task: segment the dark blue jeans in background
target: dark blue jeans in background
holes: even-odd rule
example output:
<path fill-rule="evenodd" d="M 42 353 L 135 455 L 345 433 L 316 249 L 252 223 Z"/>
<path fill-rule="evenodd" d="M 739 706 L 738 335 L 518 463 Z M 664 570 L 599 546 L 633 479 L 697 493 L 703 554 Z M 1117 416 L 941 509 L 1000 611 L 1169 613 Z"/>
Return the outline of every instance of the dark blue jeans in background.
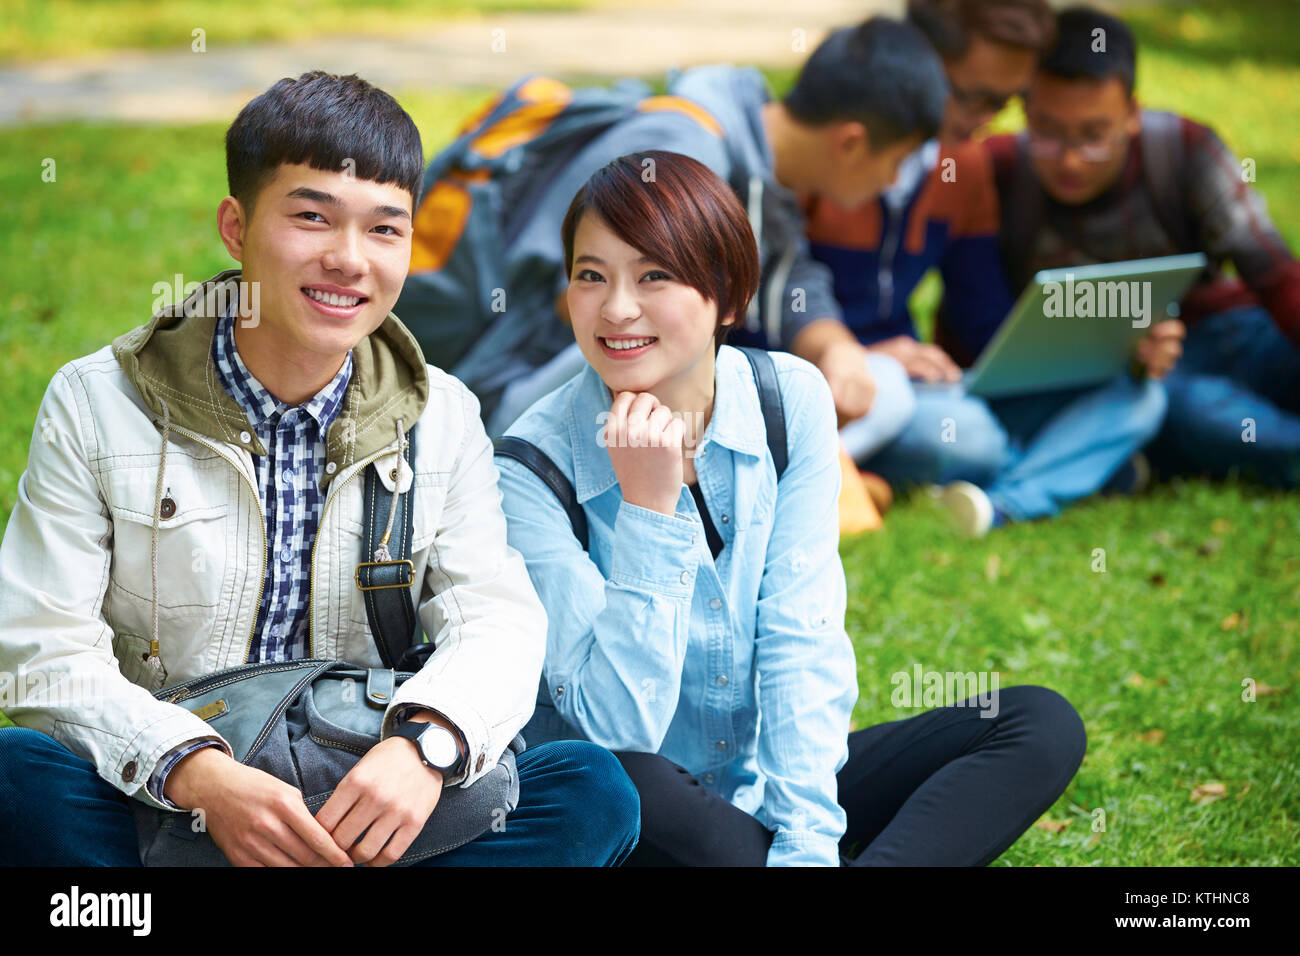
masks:
<path fill-rule="evenodd" d="M 490 830 L 467 845 L 414 865 L 422 866 L 618 866 L 637 843 L 640 807 L 636 790 L 611 753 L 586 741 L 562 741 L 527 750 L 516 759 L 521 784 L 519 804 L 500 831 Z M 94 766 L 46 734 L 24 728 L 0 727 L 0 865 L 87 866 L 140 866 L 136 831 L 129 798 L 97 776 Z"/>
<path fill-rule="evenodd" d="M 1161 433 L 1147 452 L 1154 466 L 1164 474 L 1206 474 L 1219 478 L 1235 473 L 1273 487 L 1290 488 L 1300 487 L 1300 350 L 1283 335 L 1267 311 L 1259 307 L 1243 307 L 1212 315 L 1190 326 L 1181 361 L 1167 377 L 1168 411 Z"/>

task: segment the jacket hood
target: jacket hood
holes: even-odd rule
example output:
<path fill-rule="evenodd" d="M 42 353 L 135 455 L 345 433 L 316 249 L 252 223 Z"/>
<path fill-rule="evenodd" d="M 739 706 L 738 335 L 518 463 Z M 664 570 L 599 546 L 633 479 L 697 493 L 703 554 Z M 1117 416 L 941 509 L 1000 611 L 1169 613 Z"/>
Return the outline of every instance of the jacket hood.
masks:
<path fill-rule="evenodd" d="M 159 310 L 149 322 L 117 337 L 112 345 L 115 358 L 150 410 L 162 418 L 161 395 L 165 398 L 172 423 L 213 439 L 245 447 L 254 454 L 266 454 L 266 448 L 254 432 L 249 443 L 240 442 L 240 432 L 251 431 L 246 413 L 221 384 L 211 357 L 212 338 L 224 306 L 237 302 L 241 269 L 223 271 L 204 282 L 181 302 Z M 418 342 L 391 311 L 381 325 L 352 349 L 353 369 L 341 410 L 326 436 L 327 456 L 342 468 L 387 448 L 394 440 L 398 418 L 409 431 L 427 406 L 430 385 L 426 366 Z M 330 478 L 322 475 L 322 487 Z"/>
<path fill-rule="evenodd" d="M 723 126 L 732 162 L 740 167 L 742 177 L 756 176 L 764 180 L 773 181 L 773 158 L 762 123 L 762 108 L 772 98 L 770 88 L 762 73 L 754 68 L 720 64 L 692 68 L 670 77 L 669 92 L 694 101 L 706 109 Z"/>

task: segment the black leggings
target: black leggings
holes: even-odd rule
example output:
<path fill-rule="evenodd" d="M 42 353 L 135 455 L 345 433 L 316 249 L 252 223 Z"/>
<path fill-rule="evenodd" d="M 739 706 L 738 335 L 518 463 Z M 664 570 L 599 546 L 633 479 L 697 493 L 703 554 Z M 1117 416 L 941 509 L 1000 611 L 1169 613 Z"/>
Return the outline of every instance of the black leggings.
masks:
<path fill-rule="evenodd" d="M 839 845 L 843 863 L 850 865 L 984 865 L 997 858 L 1063 793 L 1083 759 L 1087 743 L 1083 722 L 1063 696 L 1040 686 L 1001 688 L 997 717 L 981 717 L 978 707 L 941 707 L 911 718 L 876 725 L 848 735 L 848 760 L 838 775 L 838 801 L 847 815 L 847 830 Z M 642 799 L 641 840 L 624 866 L 763 866 L 773 836 L 759 821 L 701 785 L 690 773 L 657 754 L 616 752 Z"/>

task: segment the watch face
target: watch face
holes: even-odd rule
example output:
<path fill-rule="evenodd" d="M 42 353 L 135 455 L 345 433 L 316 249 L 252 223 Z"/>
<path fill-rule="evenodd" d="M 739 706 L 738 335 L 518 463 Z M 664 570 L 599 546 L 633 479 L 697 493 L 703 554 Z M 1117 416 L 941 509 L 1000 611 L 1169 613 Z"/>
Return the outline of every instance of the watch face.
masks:
<path fill-rule="evenodd" d="M 426 760 L 437 768 L 451 768 L 459 759 L 459 749 L 453 734 L 445 728 L 433 724 L 419 736 L 419 743 Z"/>

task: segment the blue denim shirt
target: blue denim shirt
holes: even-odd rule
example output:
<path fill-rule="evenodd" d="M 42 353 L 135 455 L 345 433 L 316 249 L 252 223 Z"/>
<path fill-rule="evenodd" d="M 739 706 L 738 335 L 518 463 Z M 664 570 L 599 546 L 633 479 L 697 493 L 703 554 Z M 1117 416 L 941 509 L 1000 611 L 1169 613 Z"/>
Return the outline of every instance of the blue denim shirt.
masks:
<path fill-rule="evenodd" d="M 815 367 L 786 353 L 773 353 L 787 421 L 789 464 L 778 488 L 752 371 L 742 352 L 724 345 L 717 358 L 714 412 L 694 458 L 700 488 L 725 545 L 715 564 L 691 493 L 683 485 L 674 517 L 625 503 L 601 436 L 612 396 L 591 367 L 533 405 L 508 431 L 538 445 L 572 481 L 589 523 L 590 552 L 584 553 L 557 498 L 526 467 L 498 458 L 509 543 L 522 554 L 548 616 L 547 654 L 539 697 L 539 715 L 525 732 L 530 744 L 545 742 L 548 710 L 552 736 L 583 736 L 610 749 L 660 753 L 775 832 L 767 863 L 836 865 L 846 817 L 837 800 L 836 774 L 846 761 L 849 720 L 857 695 L 855 656 L 844 627 L 846 584 L 838 552 L 839 443 L 831 394 Z"/>

